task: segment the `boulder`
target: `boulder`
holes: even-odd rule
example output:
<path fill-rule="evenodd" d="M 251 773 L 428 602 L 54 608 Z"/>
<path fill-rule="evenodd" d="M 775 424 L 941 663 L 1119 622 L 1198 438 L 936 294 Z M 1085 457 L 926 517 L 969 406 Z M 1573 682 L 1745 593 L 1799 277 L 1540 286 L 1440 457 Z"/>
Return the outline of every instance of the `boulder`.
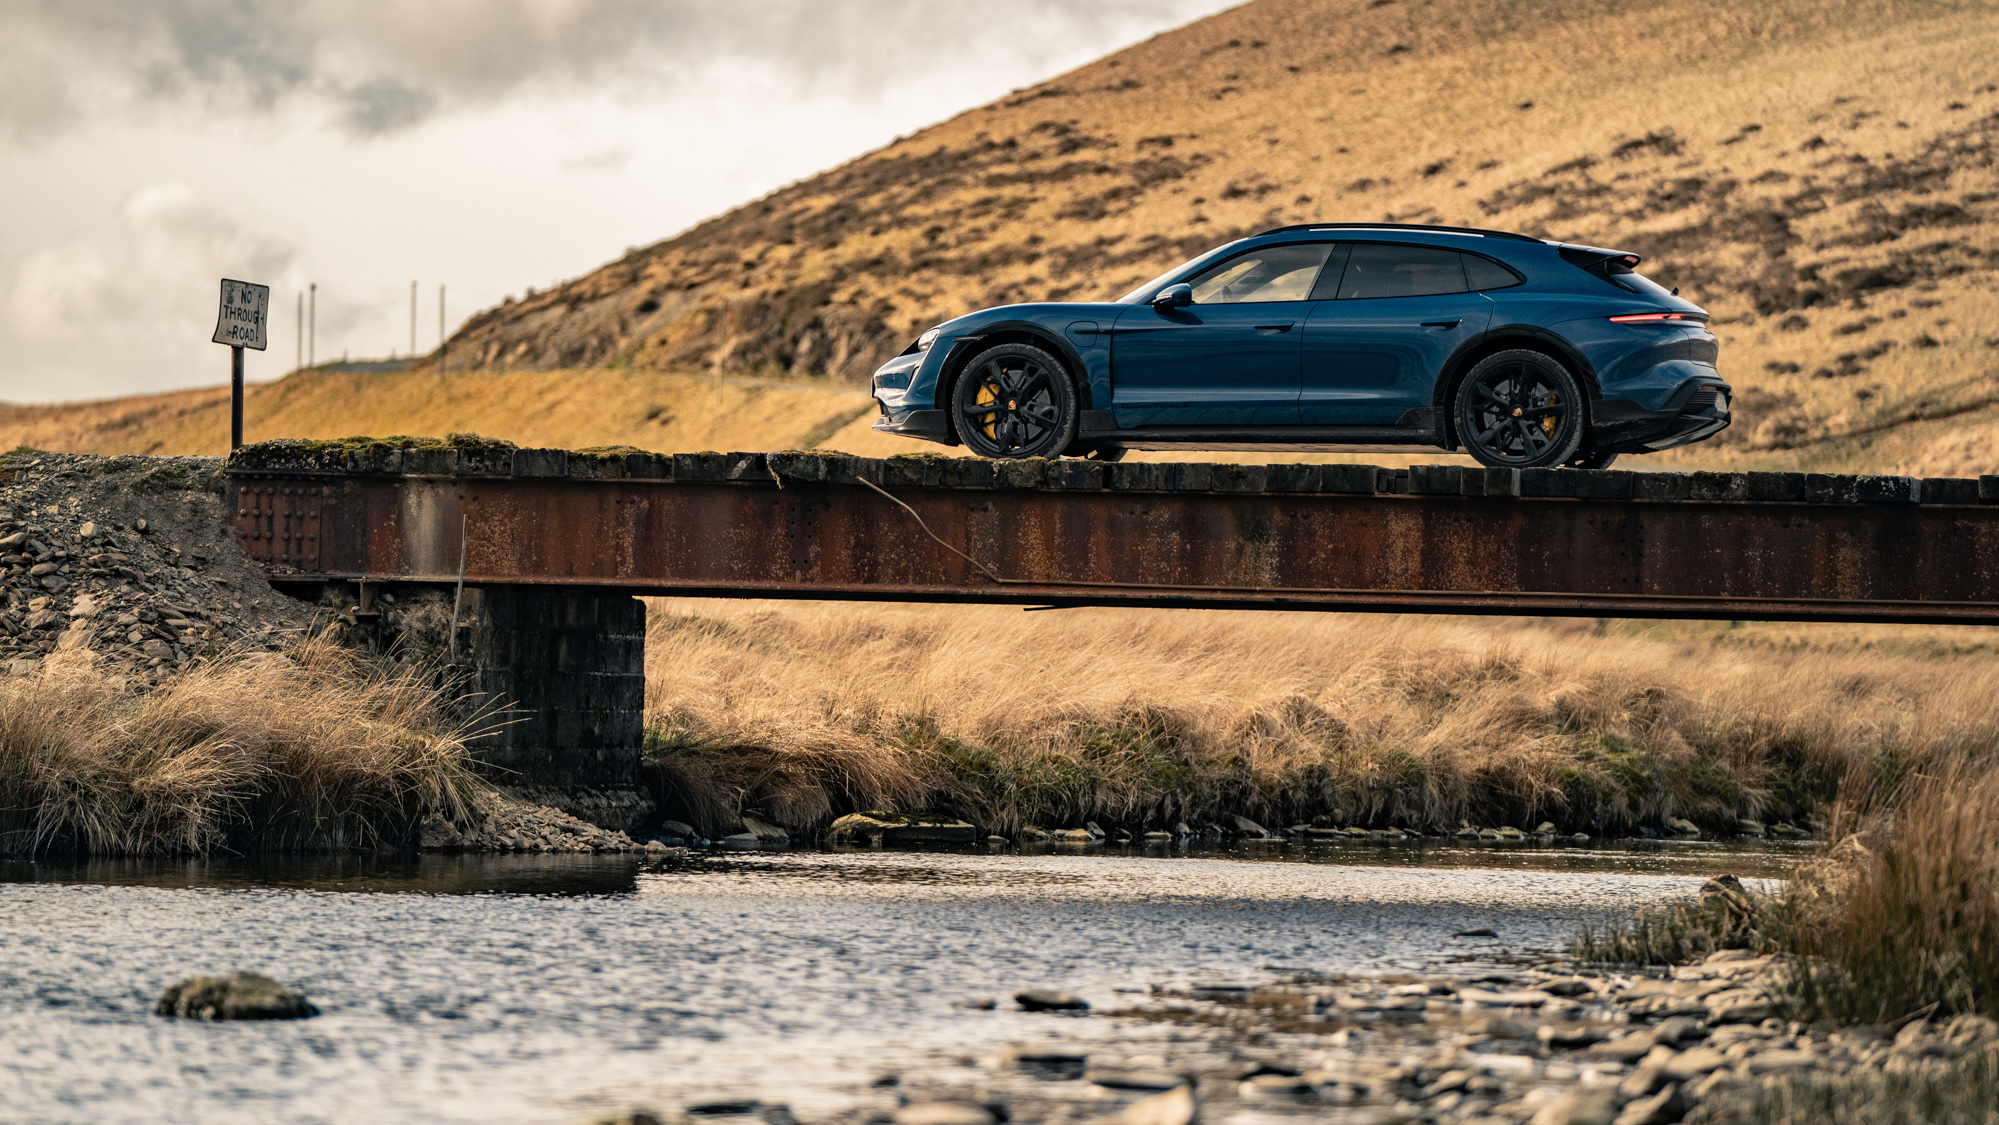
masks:
<path fill-rule="evenodd" d="M 1256 822 L 1241 816 L 1234 816 L 1232 820 L 1234 827 L 1243 837 L 1253 839 L 1281 839 Z"/>
<path fill-rule="evenodd" d="M 155 1014 L 175 1017 L 218 1020 L 298 1019 L 316 1015 L 318 1010 L 308 1002 L 303 993 L 288 988 L 261 974 L 239 972 L 227 977 L 192 977 L 172 985 L 163 992 L 155 1006 Z"/>
<path fill-rule="evenodd" d="M 920 814 L 869 812 L 850 814 L 835 820 L 828 830 L 827 843 L 839 845 L 875 845 L 937 843 L 966 844 L 979 842 L 980 834 L 976 827 L 963 821 Z M 1035 838 L 1023 831 L 1023 838 Z"/>
<path fill-rule="evenodd" d="M 1665 826 L 1668 831 L 1676 835 L 1685 836 L 1697 836 L 1701 834 L 1699 826 L 1688 820 L 1678 817 L 1670 817 L 1665 820 Z"/>

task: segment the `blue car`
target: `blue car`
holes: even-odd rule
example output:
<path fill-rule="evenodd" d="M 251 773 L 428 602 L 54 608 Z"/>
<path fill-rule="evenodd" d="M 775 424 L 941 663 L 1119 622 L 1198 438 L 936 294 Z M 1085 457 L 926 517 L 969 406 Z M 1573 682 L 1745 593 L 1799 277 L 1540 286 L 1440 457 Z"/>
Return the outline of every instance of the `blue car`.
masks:
<path fill-rule="evenodd" d="M 1314 224 L 1274 229 L 1221 246 L 1111 302 L 1019 304 L 982 310 L 933 327 L 873 375 L 881 415 L 874 429 L 954 445 L 991 458 L 1078 456 L 1115 460 L 1129 449 L 1464 450 L 1486 466 L 1604 468 L 1619 454 L 1648 452 L 1703 440 L 1730 424 L 1730 388 L 1717 373 L 1717 343 L 1704 310 L 1637 273 L 1638 255 L 1496 231 L 1392 224 Z"/>

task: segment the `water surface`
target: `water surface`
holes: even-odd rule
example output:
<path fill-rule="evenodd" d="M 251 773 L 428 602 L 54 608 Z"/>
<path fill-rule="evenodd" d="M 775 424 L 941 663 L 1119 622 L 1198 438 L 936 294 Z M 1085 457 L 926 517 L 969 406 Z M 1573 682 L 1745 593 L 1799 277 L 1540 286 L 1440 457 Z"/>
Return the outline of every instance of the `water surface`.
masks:
<path fill-rule="evenodd" d="M 0 865 L 0 1076 L 10 1121 L 580 1122 L 638 1105 L 671 1109 L 720 1096 L 788 1103 L 801 1119 L 892 1096 L 869 1086 L 881 1073 L 976 1064 L 1010 1043 L 1116 1041 L 1121 1050 L 1163 1031 L 1128 1020 L 966 1010 L 961 1002 L 1037 986 L 1066 989 L 1112 1011 L 1159 984 L 1264 979 L 1279 971 L 1416 971 L 1562 947 L 1578 925 L 1691 890 L 1712 873 L 1775 877 L 1801 852 L 1796 847 L 1648 843 L 1610 846 L 1503 847 L 1430 843 L 1200 852 L 744 852 L 651 866 L 623 857 L 429 857 L 389 861 L 347 857 L 265 864 L 126 862 Z M 258 970 L 305 989 L 324 1014 L 295 1024 L 208 1024 L 150 1016 L 158 991 L 182 975 Z M 1497 929 L 1498 941 L 1452 937 L 1475 925 Z"/>

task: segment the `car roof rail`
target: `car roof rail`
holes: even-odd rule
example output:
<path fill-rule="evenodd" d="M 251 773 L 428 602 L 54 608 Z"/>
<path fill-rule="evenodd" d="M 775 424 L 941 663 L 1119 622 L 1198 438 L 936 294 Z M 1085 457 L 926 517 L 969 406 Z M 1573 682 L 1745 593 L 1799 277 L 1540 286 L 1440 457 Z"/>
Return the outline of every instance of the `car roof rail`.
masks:
<path fill-rule="evenodd" d="M 1327 222 L 1290 225 L 1261 231 L 1250 237 L 1260 237 L 1274 234 L 1318 230 L 1361 230 L 1372 229 L 1421 231 L 1464 234 L 1527 242 L 1541 243 L 1545 240 L 1513 232 L 1454 226 L 1384 222 L 1369 223 L 1357 222 Z"/>

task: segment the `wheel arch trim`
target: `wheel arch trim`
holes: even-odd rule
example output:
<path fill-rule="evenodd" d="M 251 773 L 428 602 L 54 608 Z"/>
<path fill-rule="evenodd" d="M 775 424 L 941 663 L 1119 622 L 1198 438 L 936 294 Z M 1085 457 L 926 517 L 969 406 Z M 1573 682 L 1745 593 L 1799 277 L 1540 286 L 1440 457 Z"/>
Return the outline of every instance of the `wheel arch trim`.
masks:
<path fill-rule="evenodd" d="M 1494 354 L 1515 349 L 1538 351 L 1562 363 L 1582 384 L 1589 403 L 1601 401 L 1601 385 L 1594 367 L 1579 349 L 1556 333 L 1532 325 L 1508 325 L 1488 330 L 1461 345 L 1445 362 L 1433 388 L 1433 409 L 1441 430 L 1440 438 L 1446 448 L 1456 449 L 1463 445 L 1456 432 L 1455 399 L 1461 382 L 1480 361 Z"/>

